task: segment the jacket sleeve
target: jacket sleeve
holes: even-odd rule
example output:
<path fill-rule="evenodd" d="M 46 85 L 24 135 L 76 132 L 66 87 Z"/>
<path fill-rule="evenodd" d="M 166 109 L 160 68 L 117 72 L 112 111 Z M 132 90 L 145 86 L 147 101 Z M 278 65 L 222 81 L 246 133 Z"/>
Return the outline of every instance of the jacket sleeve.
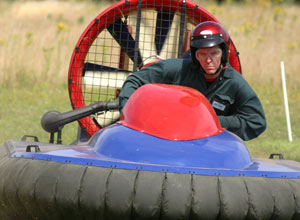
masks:
<path fill-rule="evenodd" d="M 172 81 L 172 76 L 170 75 L 171 71 L 166 71 L 168 70 L 164 67 L 166 66 L 164 61 L 160 61 L 151 65 L 143 69 L 128 76 L 123 85 L 121 91 L 119 98 L 119 108 L 120 112 L 121 112 L 127 101 L 134 91 L 143 85 L 150 83 L 171 83 Z"/>
<path fill-rule="evenodd" d="M 223 127 L 239 136 L 245 141 L 250 140 L 260 135 L 266 128 L 266 120 L 263 108 L 259 99 L 247 82 L 243 82 L 245 83 L 240 84 L 236 97 L 236 108 L 232 115 L 226 116 L 218 116 L 220 122 Z"/>

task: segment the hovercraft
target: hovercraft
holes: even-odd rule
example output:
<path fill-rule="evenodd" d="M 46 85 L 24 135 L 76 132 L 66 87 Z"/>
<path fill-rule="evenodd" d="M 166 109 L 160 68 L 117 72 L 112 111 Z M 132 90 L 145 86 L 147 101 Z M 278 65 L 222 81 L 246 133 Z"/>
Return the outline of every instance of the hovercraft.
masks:
<path fill-rule="evenodd" d="M 252 158 L 244 142 L 238 137 L 222 128 L 211 105 L 201 93 L 191 88 L 173 85 L 155 84 L 147 84 L 138 89 L 129 100 L 122 113 L 120 121 L 97 132 L 89 141 L 70 145 L 48 144 L 35 141 L 7 141 L 1 149 L 0 213 L 1 219 L 274 219 L 290 219 L 299 217 L 300 197 L 300 163 L 294 161 Z M 50 114 L 43 117 L 44 126 L 50 128 L 59 127 L 62 117 Z M 87 106 L 80 111 L 90 113 L 91 107 Z M 101 109 L 108 109 L 109 105 L 101 103 Z"/>
<path fill-rule="evenodd" d="M 84 31 L 75 47 L 70 64 L 68 79 L 70 99 L 73 110 L 65 113 L 54 111 L 47 112 L 42 118 L 42 127 L 51 134 L 49 143 L 40 142 L 36 136 L 25 135 L 22 140 L 9 140 L 0 147 L 0 219 L 14 220 L 49 219 L 254 219 L 300 219 L 300 163 L 286 160 L 279 154 L 271 154 L 269 159 L 252 158 L 244 142 L 238 137 L 222 128 L 211 105 L 201 93 L 191 88 L 181 86 L 160 84 L 148 84 L 139 88 L 129 99 L 120 116 L 118 111 L 117 99 L 125 77 L 129 74 L 159 59 L 185 57 L 189 56 L 189 40 L 192 27 L 201 22 L 211 20 L 218 22 L 214 16 L 200 6 L 188 0 L 124 0 L 116 3 L 98 15 Z M 69 145 L 62 144 L 61 131 L 64 125 L 77 120 L 80 126 L 77 140 Z M 232 41 L 229 62 L 237 71 L 242 72 L 237 51 Z"/>

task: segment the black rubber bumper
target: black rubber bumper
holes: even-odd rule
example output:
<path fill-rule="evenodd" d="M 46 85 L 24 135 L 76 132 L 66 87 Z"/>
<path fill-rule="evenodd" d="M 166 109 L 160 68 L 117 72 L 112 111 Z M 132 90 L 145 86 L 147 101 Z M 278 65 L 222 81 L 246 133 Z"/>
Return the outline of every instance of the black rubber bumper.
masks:
<path fill-rule="evenodd" d="M 0 219 L 22 220 L 33 219 L 123 219 L 213 219 L 300 219 L 300 179 L 285 179 L 258 177 L 237 177 L 207 176 L 136 170 L 129 170 L 78 165 L 48 161 L 9 157 L 6 149 L 2 146 L 0 152 Z"/>

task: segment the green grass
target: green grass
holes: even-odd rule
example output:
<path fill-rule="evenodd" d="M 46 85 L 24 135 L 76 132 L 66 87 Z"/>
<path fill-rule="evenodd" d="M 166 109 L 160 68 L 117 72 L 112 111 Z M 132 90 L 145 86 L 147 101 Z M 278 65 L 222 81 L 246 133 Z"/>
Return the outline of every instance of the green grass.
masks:
<path fill-rule="evenodd" d="M 289 143 L 288 137 L 287 126 L 284 106 L 283 101 L 282 89 L 274 87 L 270 85 L 255 85 L 254 88 L 259 96 L 264 107 L 267 119 L 267 129 L 262 135 L 255 139 L 250 141 L 246 142 L 249 149 L 253 156 L 258 157 L 262 157 L 266 158 L 272 153 L 279 153 L 283 154 L 284 158 L 294 160 L 300 161 L 300 126 L 299 128 L 300 115 L 297 113 L 300 111 L 300 107 L 299 103 L 300 97 L 299 91 L 296 89 L 292 89 L 288 90 L 289 103 L 289 107 L 292 131 L 293 141 Z"/>
<path fill-rule="evenodd" d="M 72 110 L 70 103 L 66 86 L 38 85 L 40 86 L 28 87 L 11 88 L 3 86 L 0 87 L 0 98 L 2 107 L 0 109 L 0 144 L 2 145 L 6 140 L 11 139 L 20 140 L 25 135 L 33 135 L 38 137 L 41 142 L 48 142 L 49 138 L 49 133 L 48 133 L 42 129 L 40 120 L 44 113 L 51 110 L 55 110 L 62 112 Z M 77 126 L 77 122 L 65 126 L 62 133 L 63 143 L 70 143 L 76 138 Z"/>

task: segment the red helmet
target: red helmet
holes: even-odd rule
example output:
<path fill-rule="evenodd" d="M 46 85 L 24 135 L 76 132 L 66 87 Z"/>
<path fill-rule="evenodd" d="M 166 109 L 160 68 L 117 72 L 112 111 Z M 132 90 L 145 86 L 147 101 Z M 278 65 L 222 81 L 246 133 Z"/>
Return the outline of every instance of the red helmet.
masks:
<path fill-rule="evenodd" d="M 207 21 L 199 24 L 195 27 L 192 33 L 191 40 L 191 54 L 192 58 L 195 63 L 199 64 L 198 60 L 196 58 L 195 53 L 198 48 L 203 48 L 212 47 L 218 45 L 219 45 L 222 50 L 222 55 L 221 62 L 224 66 L 225 65 L 228 59 L 229 54 L 230 50 L 230 43 L 231 41 L 228 33 L 219 23 L 212 21 Z"/>

